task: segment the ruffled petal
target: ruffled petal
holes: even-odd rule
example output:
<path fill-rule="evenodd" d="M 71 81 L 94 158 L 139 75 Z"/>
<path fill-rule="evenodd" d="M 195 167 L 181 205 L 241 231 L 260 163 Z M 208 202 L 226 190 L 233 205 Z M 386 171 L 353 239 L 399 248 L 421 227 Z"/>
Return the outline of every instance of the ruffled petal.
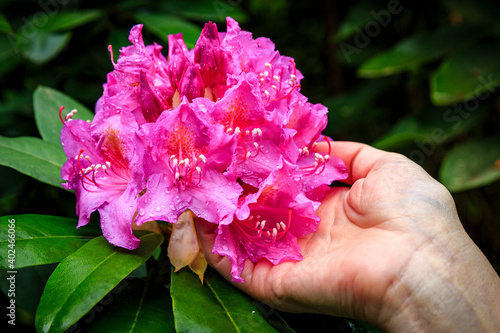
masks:
<path fill-rule="evenodd" d="M 132 220 L 137 208 L 137 192 L 135 188 L 131 186 L 120 196 L 111 201 L 107 204 L 98 209 L 101 217 L 101 227 L 105 238 L 112 244 L 130 250 L 137 248 L 140 242 L 133 234 L 132 229 Z"/>
<path fill-rule="evenodd" d="M 205 175 L 202 182 L 196 186 L 187 187 L 185 191 L 190 198 L 190 202 L 188 208 L 198 216 L 212 223 L 229 224 L 232 220 L 237 207 L 238 198 L 242 192 L 241 186 L 235 181 L 231 181 L 224 175 L 218 172 L 210 170 Z"/>
<path fill-rule="evenodd" d="M 212 252 L 226 257 L 230 260 L 231 264 L 231 271 L 232 281 L 241 283 L 245 280 L 240 276 L 244 268 L 245 261 L 248 259 L 248 255 L 244 249 L 241 245 L 241 241 L 237 238 L 232 235 L 230 230 L 230 226 L 222 224 L 219 224 L 217 231 L 217 237 L 216 237 Z"/>
<path fill-rule="evenodd" d="M 171 180 L 166 178 L 164 174 L 155 174 L 148 177 L 146 193 L 138 199 L 138 214 L 135 220 L 135 224 L 139 225 L 145 222 L 155 220 L 160 220 L 172 223 L 176 223 L 180 215 L 188 209 L 190 201 L 190 197 L 184 193 L 180 192 L 177 188 L 172 186 Z"/>

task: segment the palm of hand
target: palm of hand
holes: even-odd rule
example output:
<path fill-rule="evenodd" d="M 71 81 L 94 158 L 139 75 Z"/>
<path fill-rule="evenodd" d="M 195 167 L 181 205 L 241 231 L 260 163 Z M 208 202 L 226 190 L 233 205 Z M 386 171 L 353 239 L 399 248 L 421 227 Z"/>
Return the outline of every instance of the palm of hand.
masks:
<path fill-rule="evenodd" d="M 413 163 L 400 156 L 379 151 L 362 145 L 353 144 L 355 149 L 341 157 L 346 163 L 350 176 L 347 182 L 353 186 L 332 188 L 323 201 L 316 214 L 322 219 L 317 231 L 298 240 L 304 260 L 297 262 L 285 262 L 275 266 L 264 260 L 254 263 L 247 260 L 242 276 L 246 281 L 236 286 L 260 301 L 265 301 L 281 310 L 296 312 L 318 312 L 347 317 L 366 318 L 379 315 L 378 308 L 391 287 L 401 278 L 401 274 L 413 255 L 429 241 L 427 229 L 434 227 L 428 210 L 436 211 L 444 205 L 440 185 Z M 209 254 L 206 259 L 229 280 L 230 262 L 225 258 Z M 364 304 L 361 309 L 354 304 Z"/>
<path fill-rule="evenodd" d="M 404 217 L 406 208 L 404 198 L 394 196 L 394 184 L 388 184 L 391 175 L 383 169 L 374 170 L 365 178 L 358 179 L 352 188 L 342 187 L 333 188 L 324 200 L 317 213 L 321 220 L 318 230 L 310 235 L 298 240 L 304 260 L 297 262 L 289 262 L 274 266 L 264 261 L 256 263 L 247 262 L 244 274 L 246 283 L 240 287 L 255 298 L 269 300 L 280 309 L 291 311 L 311 311 L 324 312 L 326 307 L 331 314 L 358 317 L 364 314 L 346 313 L 335 308 L 328 309 L 328 304 L 355 304 L 355 298 L 372 299 L 373 303 L 380 301 L 419 245 L 418 241 L 409 237 L 405 229 L 410 222 Z M 352 311 L 364 311 L 367 309 L 352 309 Z"/>

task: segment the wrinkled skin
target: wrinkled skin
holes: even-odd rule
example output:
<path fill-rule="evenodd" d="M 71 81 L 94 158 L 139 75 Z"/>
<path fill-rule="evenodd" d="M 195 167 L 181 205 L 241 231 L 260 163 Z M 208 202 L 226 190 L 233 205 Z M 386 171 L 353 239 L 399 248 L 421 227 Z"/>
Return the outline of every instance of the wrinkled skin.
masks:
<path fill-rule="evenodd" d="M 471 331 L 479 327 L 486 328 L 494 322 L 490 308 L 500 310 L 500 302 L 486 290 L 483 283 L 488 282 L 493 290 L 500 291 L 500 280 L 485 258 L 466 234 L 459 221 L 452 198 L 448 191 L 418 166 L 401 155 L 383 152 L 362 144 L 334 142 L 331 151 L 345 161 L 350 177 L 345 181 L 351 187 L 334 187 L 329 191 L 317 212 L 322 219 L 317 231 L 298 240 L 303 256 L 303 261 L 287 262 L 274 266 L 264 259 L 254 263 L 247 260 L 242 275 L 246 282 L 235 285 L 253 297 L 282 310 L 296 312 L 316 312 L 365 320 L 391 331 L 419 331 L 428 329 L 428 317 L 437 316 L 431 323 L 437 331 L 448 331 L 459 328 L 464 331 Z M 214 237 L 211 224 L 198 223 L 198 233 L 208 262 L 229 280 L 230 263 L 228 259 L 211 253 Z M 487 318 L 470 318 L 477 312 L 472 308 L 475 297 L 486 299 L 482 307 Z M 463 295 L 468 288 L 477 292 L 478 296 Z M 457 323 L 463 323 L 464 318 L 469 318 L 463 326 L 453 327 Z M 475 280 L 470 278 L 471 272 L 478 272 Z M 444 308 L 451 312 L 441 317 Z"/>

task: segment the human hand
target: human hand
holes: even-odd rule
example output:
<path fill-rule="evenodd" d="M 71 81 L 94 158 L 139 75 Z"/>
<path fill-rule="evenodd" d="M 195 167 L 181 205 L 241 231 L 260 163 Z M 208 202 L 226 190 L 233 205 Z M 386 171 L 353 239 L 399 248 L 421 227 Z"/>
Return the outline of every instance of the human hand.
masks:
<path fill-rule="evenodd" d="M 366 320 L 389 330 L 417 330 L 434 316 L 449 316 L 449 323 L 446 318 L 436 319 L 443 329 L 451 328 L 451 324 L 457 323 L 456 317 L 465 318 L 463 312 L 474 313 L 470 300 L 472 291 L 478 292 L 484 301 L 478 305 L 481 309 L 500 305 L 498 301 L 492 300 L 482 282 L 489 282 L 495 290 L 500 291 L 500 280 L 485 258 L 466 234 L 458 218 L 452 198 L 448 191 L 417 165 L 401 155 L 384 152 L 358 143 L 332 142 L 332 154 L 345 161 L 349 176 L 346 181 L 351 187 L 333 187 L 326 196 L 317 212 L 321 220 L 317 231 L 298 240 L 304 260 L 297 262 L 284 262 L 275 266 L 263 259 L 255 263 L 247 260 L 242 276 L 246 281 L 236 286 L 258 300 L 269 302 L 279 309 L 294 312 L 315 312 Z M 230 281 L 231 264 L 227 258 L 211 253 L 215 237 L 213 224 L 197 222 L 198 235 L 208 262 Z M 494 315 L 472 319 L 468 323 L 474 328 L 483 324 L 483 319 L 491 320 Z M 471 270 L 480 273 L 475 283 L 470 282 Z M 326 151 L 326 147 L 319 145 L 318 150 Z M 459 313 L 443 313 L 443 309 Z"/>

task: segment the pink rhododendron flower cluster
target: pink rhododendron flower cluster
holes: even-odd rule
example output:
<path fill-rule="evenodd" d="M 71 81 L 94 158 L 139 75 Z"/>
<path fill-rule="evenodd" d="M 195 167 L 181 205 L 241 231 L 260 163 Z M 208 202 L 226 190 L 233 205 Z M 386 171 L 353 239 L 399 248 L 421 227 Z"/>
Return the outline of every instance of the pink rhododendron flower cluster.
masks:
<path fill-rule="evenodd" d="M 108 73 L 103 95 L 97 102 L 95 119 L 90 123 L 67 116 L 60 137 L 68 159 L 61 172 L 65 188 L 75 190 L 80 227 L 88 223 L 92 212 L 99 210 L 103 234 L 110 243 L 128 249 L 135 249 L 140 242 L 132 233 L 132 225 L 157 220 L 175 223 L 183 212 L 190 209 L 197 217 L 219 225 L 213 252 L 226 256 L 232 261 L 232 280 L 242 282 L 241 274 L 246 258 L 255 261 L 265 258 L 274 264 L 287 260 L 301 260 L 297 238 L 314 232 L 320 222 L 315 212 L 328 187 L 333 181 L 346 178 L 345 165 L 337 158 L 314 152 L 316 142 L 323 139 L 321 133 L 327 125 L 327 110 L 323 105 L 310 103 L 300 92 L 301 75 L 292 58 L 280 55 L 268 38 L 253 39 L 251 33 L 241 30 L 237 22 L 228 17 L 226 33 L 219 33 L 216 24 L 207 22 L 193 50 L 188 50 L 180 34 L 169 36 L 168 58 L 162 55 L 161 45 L 144 45 L 141 32 L 142 25 L 135 25 L 130 33 L 131 46 L 123 47 L 112 72 Z"/>

